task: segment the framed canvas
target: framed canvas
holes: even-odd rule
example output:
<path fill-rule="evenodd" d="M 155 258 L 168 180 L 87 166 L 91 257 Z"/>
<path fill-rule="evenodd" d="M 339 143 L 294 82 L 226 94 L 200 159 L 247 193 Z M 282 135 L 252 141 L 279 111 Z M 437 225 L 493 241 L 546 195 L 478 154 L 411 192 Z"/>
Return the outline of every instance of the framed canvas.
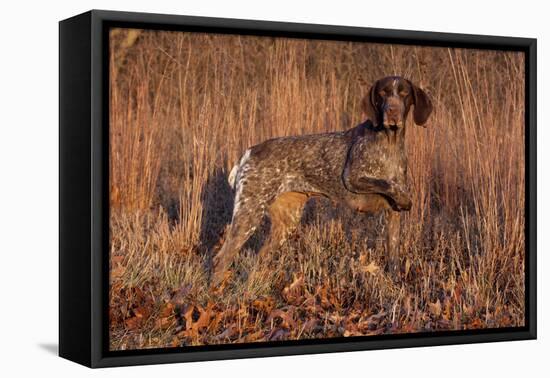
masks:
<path fill-rule="evenodd" d="M 59 355 L 90 367 L 97 367 L 531 339 L 536 337 L 536 40 L 532 39 L 104 11 L 94 10 L 60 22 L 60 200 Z"/>

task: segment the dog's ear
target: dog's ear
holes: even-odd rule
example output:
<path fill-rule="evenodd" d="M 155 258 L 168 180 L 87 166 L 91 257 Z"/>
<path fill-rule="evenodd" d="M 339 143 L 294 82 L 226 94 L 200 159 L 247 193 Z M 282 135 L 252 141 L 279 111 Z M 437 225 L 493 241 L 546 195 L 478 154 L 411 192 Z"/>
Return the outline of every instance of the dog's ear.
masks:
<path fill-rule="evenodd" d="M 378 83 L 378 81 L 373 84 L 368 93 L 362 100 L 361 102 L 362 118 L 370 120 L 376 128 L 381 122 L 381 115 L 376 103 L 376 90 Z"/>
<path fill-rule="evenodd" d="M 414 108 L 413 117 L 415 124 L 420 126 L 424 126 L 432 112 L 433 108 L 431 101 L 429 97 L 425 92 L 425 91 L 415 85 L 409 81 L 410 86 L 411 84 L 414 103 Z"/>

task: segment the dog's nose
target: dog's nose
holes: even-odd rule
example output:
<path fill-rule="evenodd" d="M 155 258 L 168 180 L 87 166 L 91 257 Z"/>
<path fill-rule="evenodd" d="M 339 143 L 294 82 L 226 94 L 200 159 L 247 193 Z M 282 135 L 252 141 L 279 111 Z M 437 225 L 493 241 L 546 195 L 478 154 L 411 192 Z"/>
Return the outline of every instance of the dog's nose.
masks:
<path fill-rule="evenodd" d="M 400 118 L 399 109 L 394 107 L 389 107 L 386 109 L 385 116 L 385 120 L 388 125 L 396 125 L 400 124 Z"/>

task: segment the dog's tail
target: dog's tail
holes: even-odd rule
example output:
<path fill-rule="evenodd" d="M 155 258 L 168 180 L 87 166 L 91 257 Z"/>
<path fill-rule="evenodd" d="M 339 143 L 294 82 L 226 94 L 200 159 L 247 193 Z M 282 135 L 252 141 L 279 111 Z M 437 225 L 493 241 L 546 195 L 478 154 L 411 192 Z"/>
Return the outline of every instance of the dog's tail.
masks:
<path fill-rule="evenodd" d="M 238 165 L 234 165 L 234 166 L 230 172 L 228 178 L 228 182 L 232 189 L 235 190 L 236 185 L 236 181 L 239 165 L 237 164 Z"/>
<path fill-rule="evenodd" d="M 241 158 L 238 164 L 235 165 L 232 169 L 228 177 L 228 181 L 230 186 L 235 190 L 237 185 L 237 181 L 240 180 L 240 175 L 239 173 L 241 169 L 242 166 L 245 171 L 246 171 L 251 153 L 251 149 L 247 149 Z"/>

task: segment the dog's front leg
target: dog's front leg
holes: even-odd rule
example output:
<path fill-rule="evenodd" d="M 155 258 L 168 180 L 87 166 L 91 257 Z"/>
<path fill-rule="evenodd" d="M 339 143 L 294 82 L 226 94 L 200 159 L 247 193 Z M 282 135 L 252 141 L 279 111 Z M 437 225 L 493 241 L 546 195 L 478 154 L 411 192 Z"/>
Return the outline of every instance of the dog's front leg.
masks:
<path fill-rule="evenodd" d="M 401 217 L 400 213 L 389 208 L 386 212 L 386 252 L 388 257 L 387 260 L 387 266 L 388 270 L 392 275 L 397 276 L 400 271 L 400 255 L 399 251 L 400 249 Z"/>

